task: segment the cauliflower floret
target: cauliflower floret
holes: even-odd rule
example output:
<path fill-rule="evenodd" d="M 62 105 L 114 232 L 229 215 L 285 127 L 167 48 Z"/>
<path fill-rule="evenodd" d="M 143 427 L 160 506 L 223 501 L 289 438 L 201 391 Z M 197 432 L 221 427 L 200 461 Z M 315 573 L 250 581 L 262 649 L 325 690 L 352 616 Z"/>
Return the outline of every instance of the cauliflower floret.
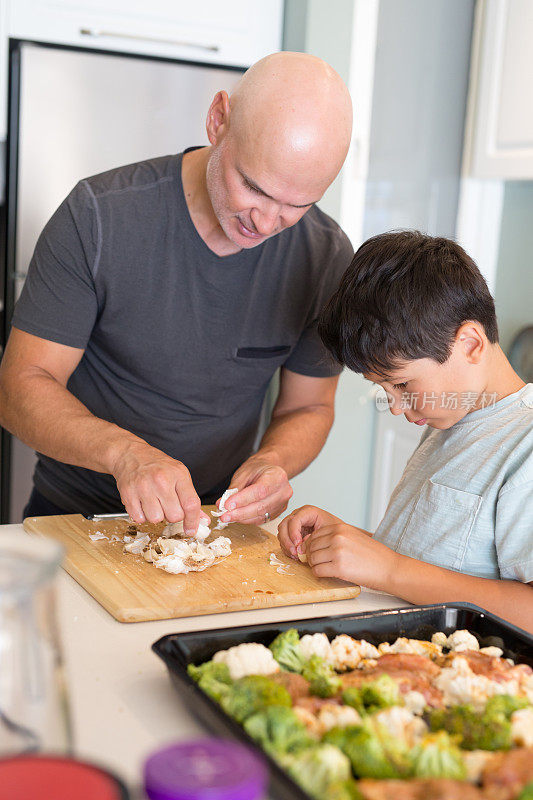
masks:
<path fill-rule="evenodd" d="M 349 706 L 327 703 L 321 707 L 317 715 L 319 734 L 322 735 L 327 731 L 335 727 L 343 728 L 348 726 L 360 724 L 362 720 L 356 709 Z"/>
<path fill-rule="evenodd" d="M 500 657 L 503 655 L 503 651 L 501 648 L 493 646 L 486 647 L 480 648 L 479 652 L 491 657 Z"/>
<path fill-rule="evenodd" d="M 334 660 L 331 645 L 325 633 L 316 633 L 314 634 L 306 634 L 300 639 L 299 646 L 300 653 L 305 660 L 309 660 L 314 655 L 320 656 L 328 663 L 333 664 Z"/>
<path fill-rule="evenodd" d="M 373 719 L 383 725 L 392 736 L 397 738 L 406 742 L 409 747 L 414 746 L 428 731 L 428 727 L 424 721 L 406 708 L 401 706 L 393 706 L 373 715 Z"/>
<path fill-rule="evenodd" d="M 513 743 L 519 746 L 528 747 L 533 747 L 533 706 L 515 711 L 511 717 L 511 727 Z"/>
<path fill-rule="evenodd" d="M 476 674 L 471 670 L 467 660 L 463 657 L 459 656 L 453 659 L 450 667 L 442 669 L 439 675 L 435 678 L 434 685 L 443 692 L 445 705 L 452 705 L 470 703 L 478 710 L 483 710 L 486 702 L 489 698 L 497 694 L 519 695 L 519 681 L 513 678 L 503 681 L 495 681 L 483 675 Z"/>
<path fill-rule="evenodd" d="M 431 641 L 432 643 L 442 648 L 447 646 L 447 635 L 443 632 L 437 632 L 432 636 Z"/>
<path fill-rule="evenodd" d="M 269 675 L 280 671 L 280 667 L 278 663 L 274 658 L 271 651 L 261 643 L 245 643 L 232 647 L 227 650 L 218 651 L 213 658 L 213 662 L 217 662 L 227 663 L 231 678 L 234 680 L 250 675 Z"/>
<path fill-rule="evenodd" d="M 520 681 L 520 686 L 523 693 L 525 695 L 529 702 L 533 704 L 533 673 L 528 675 L 523 675 Z"/>
<path fill-rule="evenodd" d="M 333 656 L 333 666 L 339 671 L 351 670 L 356 668 L 362 659 L 372 658 L 375 659 L 379 657 L 379 653 L 376 647 L 365 640 L 357 640 L 345 634 L 341 634 L 334 638 L 331 643 L 331 652 Z"/>
<path fill-rule="evenodd" d="M 405 707 L 414 714 L 418 715 L 422 715 L 427 704 L 424 695 L 420 692 L 413 690 L 403 695 Z"/>
<path fill-rule="evenodd" d="M 357 664 L 357 669 L 368 669 L 377 666 L 378 662 L 378 658 L 372 658 L 364 659 L 364 658 Z"/>
<path fill-rule="evenodd" d="M 317 717 L 306 707 L 295 705 L 293 711 L 297 717 L 305 726 L 308 732 L 313 736 L 317 738 L 321 738 L 321 729 Z"/>
<path fill-rule="evenodd" d="M 407 654 L 416 654 L 435 658 L 441 655 L 443 649 L 438 645 L 431 642 L 403 637 L 399 637 L 393 644 L 383 643 L 389 645 L 381 650 L 382 646 L 380 644 L 380 651 L 382 654 L 386 653 Z"/>
<path fill-rule="evenodd" d="M 447 647 L 451 650 L 457 652 L 468 650 L 474 651 L 479 649 L 479 644 L 477 639 L 468 630 L 457 630 L 447 637 Z"/>
<path fill-rule="evenodd" d="M 463 750 L 462 754 L 467 770 L 467 775 L 466 780 L 473 783 L 477 783 L 480 782 L 483 771 L 490 761 L 495 758 L 495 753 L 483 750 L 477 750 L 469 751 Z"/>

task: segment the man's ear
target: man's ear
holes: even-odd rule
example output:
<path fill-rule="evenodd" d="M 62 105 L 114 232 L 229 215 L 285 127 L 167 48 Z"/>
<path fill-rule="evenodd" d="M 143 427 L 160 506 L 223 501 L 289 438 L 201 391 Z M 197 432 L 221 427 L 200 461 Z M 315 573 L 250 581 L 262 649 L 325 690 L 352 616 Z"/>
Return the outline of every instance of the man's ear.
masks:
<path fill-rule="evenodd" d="M 488 341 L 482 325 L 475 321 L 469 321 L 462 324 L 458 330 L 455 339 L 457 344 L 469 363 L 474 364 L 479 364 L 487 349 Z"/>
<path fill-rule="evenodd" d="M 206 125 L 207 134 L 210 144 L 214 145 L 218 143 L 229 127 L 230 107 L 229 98 L 226 91 L 220 90 L 214 97 L 207 114 Z"/>

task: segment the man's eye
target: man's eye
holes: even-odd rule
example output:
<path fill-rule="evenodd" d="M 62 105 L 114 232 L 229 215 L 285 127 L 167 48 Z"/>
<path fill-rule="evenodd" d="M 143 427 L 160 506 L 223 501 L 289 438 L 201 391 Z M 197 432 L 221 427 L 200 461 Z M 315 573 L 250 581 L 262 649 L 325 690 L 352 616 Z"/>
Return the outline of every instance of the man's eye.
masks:
<path fill-rule="evenodd" d="M 400 389 L 405 389 L 407 385 L 407 381 L 403 383 L 393 385 L 394 388 L 399 390 Z"/>
<path fill-rule="evenodd" d="M 261 193 L 258 188 L 255 187 L 251 185 L 247 182 L 245 180 L 244 184 L 246 189 L 247 188 L 250 191 L 255 192 L 253 193 L 259 194 Z"/>

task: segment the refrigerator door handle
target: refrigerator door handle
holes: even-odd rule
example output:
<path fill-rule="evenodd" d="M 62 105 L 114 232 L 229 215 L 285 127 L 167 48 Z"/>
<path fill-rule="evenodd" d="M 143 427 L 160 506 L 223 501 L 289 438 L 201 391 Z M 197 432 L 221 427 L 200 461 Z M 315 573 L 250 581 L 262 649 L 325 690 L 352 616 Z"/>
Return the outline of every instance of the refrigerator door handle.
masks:
<path fill-rule="evenodd" d="M 220 48 L 218 45 L 169 39 L 151 36 L 147 36 L 138 34 L 133 34 L 117 31 L 98 30 L 84 27 L 79 29 L 80 35 L 98 38 L 103 38 L 108 37 L 158 43 L 198 49 L 211 52 L 219 52 Z"/>

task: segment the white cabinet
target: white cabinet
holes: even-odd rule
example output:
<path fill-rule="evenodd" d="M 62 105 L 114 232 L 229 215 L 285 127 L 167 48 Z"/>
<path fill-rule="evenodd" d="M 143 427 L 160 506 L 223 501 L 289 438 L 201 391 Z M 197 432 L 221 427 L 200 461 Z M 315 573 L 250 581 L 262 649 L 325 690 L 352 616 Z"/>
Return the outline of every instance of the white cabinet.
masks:
<path fill-rule="evenodd" d="M 375 532 L 386 510 L 391 495 L 402 475 L 407 462 L 417 446 L 424 430 L 414 424 L 407 422 L 404 416 L 393 416 L 386 407 L 386 398 L 383 392 L 379 391 L 379 396 L 383 401 L 382 407 L 376 412 L 376 422 L 374 432 L 373 458 L 374 462 L 370 495 L 369 524 L 369 530 Z"/>
<path fill-rule="evenodd" d="M 203 0 L 195 4 L 186 0 L 100 0 L 7 0 L 10 4 L 9 36 L 17 38 L 163 57 L 241 66 L 248 66 L 269 52 L 281 49 L 283 0 Z"/>
<path fill-rule="evenodd" d="M 465 142 L 465 174 L 473 178 L 518 179 L 533 179 L 533 2 L 529 0 L 480 0 L 477 7 L 470 82 L 469 106 Z"/>

